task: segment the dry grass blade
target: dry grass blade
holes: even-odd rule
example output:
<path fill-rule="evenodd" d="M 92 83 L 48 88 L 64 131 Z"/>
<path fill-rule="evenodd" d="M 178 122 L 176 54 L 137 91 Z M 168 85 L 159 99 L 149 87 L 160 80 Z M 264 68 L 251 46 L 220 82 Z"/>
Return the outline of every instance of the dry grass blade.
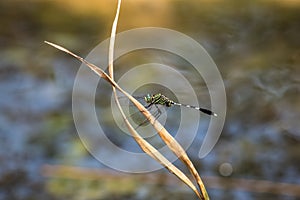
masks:
<path fill-rule="evenodd" d="M 209 199 L 209 198 L 203 183 L 197 171 L 183 149 L 180 145 L 159 123 L 155 123 L 158 121 L 154 119 L 151 123 L 155 128 L 158 133 L 162 139 L 167 145 L 180 159 L 188 167 L 195 178 L 200 189 L 201 193 L 201 197 L 202 199 L 204 195 L 204 199 Z M 114 47 L 116 32 L 121 4 L 121 0 L 118 0 L 118 3 L 115 18 L 113 23 L 112 28 L 109 47 L 109 69 L 108 67 L 109 74 L 112 80 L 114 79 L 113 72 L 113 61 Z M 126 117 L 123 112 L 122 108 L 119 102 L 115 87 L 113 87 L 114 97 L 115 97 L 115 101 L 123 117 L 127 124 L 127 122 Z M 152 115 L 149 113 L 145 113 L 145 108 L 143 107 L 137 106 L 138 109 L 144 113 L 145 117 L 148 119 L 153 119 Z M 141 139 L 141 143 L 143 141 L 142 137 Z"/>
<path fill-rule="evenodd" d="M 58 45 L 46 41 L 44 42 L 54 47 L 71 55 L 79 60 L 93 70 L 98 75 L 106 80 L 112 85 L 116 103 L 121 114 L 124 120 L 126 125 L 133 137 L 139 145 L 143 151 L 167 168 L 170 172 L 174 174 L 191 188 L 197 195 L 201 199 L 208 200 L 209 198 L 203 183 L 197 171 L 188 157 L 185 151 L 181 146 L 155 118 L 151 114 L 143 105 L 114 82 L 113 73 L 113 59 L 114 47 L 116 31 L 120 9 L 121 4 L 121 0 L 118 0 L 118 5 L 115 18 L 113 23 L 109 47 L 109 76 L 101 69 L 77 55 L 66 49 Z M 192 182 L 186 175 L 170 162 L 150 144 L 139 135 L 132 126 L 127 119 L 118 100 L 116 89 L 117 89 L 129 98 L 129 99 L 145 116 L 148 120 L 153 126 L 156 130 L 162 139 L 176 156 L 187 166 L 191 173 L 195 178 L 200 190 L 200 193 Z"/>
<path fill-rule="evenodd" d="M 145 152 L 164 166 L 172 173 L 174 174 L 192 189 L 200 199 L 203 199 L 203 195 L 199 193 L 197 189 L 187 176 L 182 172 L 175 166 L 170 162 L 150 144 L 146 141 L 138 134 L 125 117 L 125 122 L 134 139 L 135 139 L 143 151 Z M 157 121 L 142 104 L 141 104 L 133 97 L 125 91 L 116 83 L 101 69 L 79 56 L 68 50 L 67 49 L 53 43 L 46 41 L 44 42 L 58 49 L 71 55 L 81 61 L 81 62 L 85 64 L 92 70 L 101 77 L 102 77 L 106 80 L 113 86 L 121 92 L 126 96 L 141 110 L 144 110 L 141 112 L 146 112 L 147 115 L 151 118 L 150 121 L 155 122 Z M 122 115 L 125 116 L 124 112 L 121 112 Z"/>

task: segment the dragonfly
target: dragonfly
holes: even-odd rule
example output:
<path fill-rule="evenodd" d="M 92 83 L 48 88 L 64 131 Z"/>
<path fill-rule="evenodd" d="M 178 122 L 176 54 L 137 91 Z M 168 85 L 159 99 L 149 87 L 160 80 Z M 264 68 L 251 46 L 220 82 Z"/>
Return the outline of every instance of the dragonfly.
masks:
<path fill-rule="evenodd" d="M 213 116 L 217 116 L 218 115 L 210 110 L 203 108 L 186 104 L 179 103 L 174 101 L 170 99 L 164 95 L 160 93 L 156 93 L 158 94 L 148 94 L 144 97 L 144 101 L 148 104 L 145 108 L 149 108 L 153 105 L 157 106 L 158 105 L 162 105 L 167 107 L 176 106 L 183 106 L 188 108 L 192 108 L 200 111 L 205 114 Z"/>
<path fill-rule="evenodd" d="M 138 97 L 135 98 L 142 100 L 140 101 L 144 101 L 144 107 L 151 112 L 155 119 L 158 119 L 163 113 L 161 110 L 162 106 L 168 108 L 174 106 L 183 106 L 185 107 L 194 109 L 211 116 L 217 116 L 217 114 L 212 111 L 208 109 L 190 105 L 186 104 L 179 103 L 172 100 L 166 96 L 160 93 L 157 93 L 153 94 L 148 94 L 144 96 Z M 130 110 L 130 115 L 129 117 L 138 125 L 136 129 L 139 127 L 144 126 L 148 124 L 148 120 L 143 117 L 143 115 L 140 115 L 140 112 L 134 112 L 134 110 Z"/>

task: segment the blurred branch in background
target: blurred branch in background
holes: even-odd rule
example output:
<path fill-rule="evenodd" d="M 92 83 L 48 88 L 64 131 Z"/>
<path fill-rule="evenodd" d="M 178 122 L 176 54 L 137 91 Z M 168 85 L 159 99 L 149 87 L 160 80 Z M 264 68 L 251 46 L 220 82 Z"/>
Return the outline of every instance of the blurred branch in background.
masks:
<path fill-rule="evenodd" d="M 42 176 L 53 179 L 60 179 L 67 180 L 65 179 L 76 180 L 105 180 L 116 181 L 116 183 L 129 184 L 129 183 L 133 184 L 138 187 L 142 184 L 161 185 L 171 187 L 178 187 L 178 182 L 176 177 L 168 173 L 157 173 L 141 174 L 131 175 L 133 174 L 120 173 L 112 170 L 104 169 L 92 169 L 88 168 L 80 167 L 57 165 L 44 165 L 41 170 Z M 300 197 L 300 185 L 294 184 L 275 182 L 264 180 L 254 180 L 244 179 L 230 178 L 226 178 L 211 176 L 203 176 L 203 180 L 207 187 L 208 188 L 212 188 L 224 190 L 238 190 L 256 193 L 266 193 L 280 195 L 285 195 L 297 197 Z"/>

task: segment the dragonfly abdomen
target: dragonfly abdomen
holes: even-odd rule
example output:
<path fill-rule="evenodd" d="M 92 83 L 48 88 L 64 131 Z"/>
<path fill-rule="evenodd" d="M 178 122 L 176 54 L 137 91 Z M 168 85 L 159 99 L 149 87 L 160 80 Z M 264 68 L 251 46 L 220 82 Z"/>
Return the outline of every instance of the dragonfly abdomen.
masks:
<path fill-rule="evenodd" d="M 210 115 L 217 116 L 217 114 L 207 109 L 203 108 L 202 108 L 195 106 L 184 104 L 173 102 L 174 105 L 183 106 L 190 108 L 196 109 L 206 114 Z"/>

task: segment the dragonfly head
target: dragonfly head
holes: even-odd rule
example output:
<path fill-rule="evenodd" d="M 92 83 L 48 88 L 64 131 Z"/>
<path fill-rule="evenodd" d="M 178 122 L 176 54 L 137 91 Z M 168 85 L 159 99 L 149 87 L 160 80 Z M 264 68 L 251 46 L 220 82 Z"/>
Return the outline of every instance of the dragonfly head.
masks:
<path fill-rule="evenodd" d="M 152 101 L 152 96 L 149 94 L 147 94 L 144 98 L 145 102 L 147 103 L 151 103 Z"/>

